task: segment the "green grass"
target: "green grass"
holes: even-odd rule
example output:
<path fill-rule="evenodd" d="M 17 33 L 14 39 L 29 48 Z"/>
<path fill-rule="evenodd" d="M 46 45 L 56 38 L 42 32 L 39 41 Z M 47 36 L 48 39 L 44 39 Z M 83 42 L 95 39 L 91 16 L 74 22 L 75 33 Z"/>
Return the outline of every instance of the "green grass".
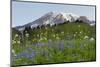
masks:
<path fill-rule="evenodd" d="M 48 27 L 42 27 L 41 29 L 37 28 L 39 29 L 34 29 L 26 28 L 23 32 L 23 38 L 21 34 L 21 33 L 13 28 L 12 33 L 12 39 L 16 42 L 12 43 L 12 49 L 15 51 L 16 55 L 17 55 L 26 50 L 29 48 L 33 48 L 31 49 L 35 50 L 36 54 L 34 58 L 29 59 L 24 57 L 23 58 L 15 59 L 13 57 L 13 62 L 12 60 L 13 65 L 17 65 L 30 64 L 39 64 L 54 63 L 71 62 L 88 61 L 95 61 L 96 59 L 96 53 L 95 53 L 96 51 L 95 46 L 96 46 L 95 39 L 96 39 L 95 34 L 95 26 L 89 26 L 88 24 L 82 23 L 69 23 L 67 24 L 63 24 L 51 27 L 47 26 Z M 44 45 L 43 46 L 39 46 L 33 45 L 31 45 L 36 43 L 44 43 Z M 20 42 L 20 43 L 18 42 L 19 40 Z M 84 38 L 87 37 L 89 38 Z M 51 41 L 50 43 L 48 42 Z M 62 42 L 62 46 L 61 44 Z M 28 52 L 30 52 L 29 50 Z M 19 36 L 16 36 L 17 35 Z"/>

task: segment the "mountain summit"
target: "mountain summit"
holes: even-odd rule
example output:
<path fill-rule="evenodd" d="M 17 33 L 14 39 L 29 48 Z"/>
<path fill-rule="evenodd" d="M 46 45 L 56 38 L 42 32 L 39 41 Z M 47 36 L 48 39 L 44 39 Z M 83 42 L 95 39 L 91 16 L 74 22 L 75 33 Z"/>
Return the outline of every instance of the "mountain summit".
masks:
<path fill-rule="evenodd" d="M 21 30 L 25 29 L 27 27 L 31 27 L 32 29 L 35 28 L 48 25 L 53 26 L 54 25 L 63 24 L 65 22 L 73 22 L 80 21 L 90 24 L 91 23 L 89 19 L 85 16 L 79 16 L 72 13 L 68 13 L 58 12 L 48 12 L 48 13 L 44 15 L 38 19 L 34 21 L 29 23 L 22 26 L 15 27 L 17 28 L 15 29 Z"/>

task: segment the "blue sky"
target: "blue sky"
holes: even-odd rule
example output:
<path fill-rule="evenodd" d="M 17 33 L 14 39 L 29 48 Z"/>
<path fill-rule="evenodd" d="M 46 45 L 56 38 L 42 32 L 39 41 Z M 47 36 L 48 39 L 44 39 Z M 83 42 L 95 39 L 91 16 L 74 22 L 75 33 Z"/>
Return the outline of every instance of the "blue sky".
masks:
<path fill-rule="evenodd" d="M 39 18 L 45 14 L 51 11 L 60 12 L 72 13 L 83 16 L 87 16 L 90 20 L 95 20 L 95 7 L 93 6 L 85 6 L 73 5 L 69 5 L 55 4 L 51 4 L 41 3 L 37 3 L 23 2 L 17 2 L 13 1 L 12 4 L 12 27 L 13 27 L 26 24 L 35 20 Z"/>

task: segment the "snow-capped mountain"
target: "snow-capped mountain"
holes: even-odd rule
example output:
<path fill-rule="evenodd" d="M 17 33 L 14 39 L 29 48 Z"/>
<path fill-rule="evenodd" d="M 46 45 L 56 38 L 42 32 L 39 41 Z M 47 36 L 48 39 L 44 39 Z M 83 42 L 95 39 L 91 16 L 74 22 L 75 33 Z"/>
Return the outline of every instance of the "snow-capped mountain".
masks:
<path fill-rule="evenodd" d="M 58 12 L 50 12 L 44 15 L 38 19 L 34 21 L 29 23 L 22 26 L 19 26 L 15 28 L 19 30 L 21 30 L 19 29 L 23 30 L 27 27 L 35 28 L 48 25 L 52 26 L 55 25 L 62 24 L 67 21 L 70 22 L 74 22 L 78 20 L 78 21 L 82 21 L 89 24 L 91 23 L 86 16 L 79 16 L 72 13 L 68 13 Z"/>

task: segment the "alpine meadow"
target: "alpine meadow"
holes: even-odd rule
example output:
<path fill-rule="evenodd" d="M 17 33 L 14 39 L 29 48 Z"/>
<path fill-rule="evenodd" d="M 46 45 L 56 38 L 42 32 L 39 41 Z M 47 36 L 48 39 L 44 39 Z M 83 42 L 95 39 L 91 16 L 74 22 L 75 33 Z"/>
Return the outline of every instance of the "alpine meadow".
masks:
<path fill-rule="evenodd" d="M 57 11 L 59 12 L 50 11 L 41 16 L 37 19 L 31 22 L 29 22 L 25 24 L 18 26 L 12 27 L 12 36 L 11 55 L 11 60 L 12 66 L 24 65 L 28 65 L 33 64 L 31 65 L 44 64 L 50 64 L 61 63 L 78 62 L 96 61 L 96 20 L 91 20 L 86 17 L 88 16 L 83 16 L 72 13 L 62 12 Z M 51 3 L 50 5 L 52 5 Z"/>

